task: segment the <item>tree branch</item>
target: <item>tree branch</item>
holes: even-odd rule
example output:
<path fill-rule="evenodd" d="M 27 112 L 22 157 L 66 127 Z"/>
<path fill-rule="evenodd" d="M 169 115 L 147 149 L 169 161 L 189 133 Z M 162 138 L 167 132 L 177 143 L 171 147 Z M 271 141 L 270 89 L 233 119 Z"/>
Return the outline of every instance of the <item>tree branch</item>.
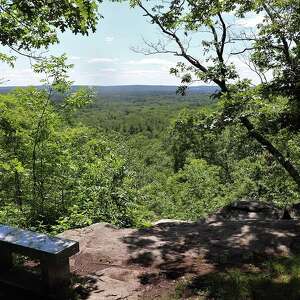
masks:
<path fill-rule="evenodd" d="M 207 68 L 200 63 L 197 59 L 187 53 L 181 41 L 175 32 L 174 32 L 167 30 L 159 20 L 157 16 L 155 16 L 148 11 L 141 3 L 139 3 L 139 7 L 146 13 L 146 16 L 150 17 L 153 22 L 159 26 L 159 27 L 162 31 L 164 33 L 170 37 L 176 42 L 180 49 L 181 53 L 177 54 L 187 59 L 191 64 L 203 72 L 206 73 L 208 72 Z"/>
<path fill-rule="evenodd" d="M 162 54 L 172 54 L 176 56 L 181 56 L 179 55 L 181 54 L 176 51 L 172 50 L 168 50 L 165 44 L 160 40 L 156 43 L 153 43 L 148 41 L 143 38 L 143 41 L 148 48 L 139 48 L 133 47 L 129 48 L 134 52 L 137 53 L 141 53 L 147 56 L 149 55 Z M 151 48 L 152 50 L 152 51 L 150 50 Z"/>
<path fill-rule="evenodd" d="M 224 20 L 221 14 L 222 13 L 218 13 L 218 16 L 222 25 L 222 31 L 221 46 L 220 50 L 222 57 L 223 55 L 225 46 L 227 35 L 227 28 Z"/>
<path fill-rule="evenodd" d="M 293 61 L 290 55 L 290 51 L 288 43 L 284 35 L 279 31 L 278 33 L 280 37 L 282 43 L 283 48 L 282 49 L 286 58 L 287 63 L 291 66 L 293 67 Z M 262 4 L 263 7 L 266 12 L 270 18 L 273 23 L 276 23 L 275 17 L 267 5 L 268 4 Z"/>
<path fill-rule="evenodd" d="M 280 164 L 280 165 L 284 167 L 284 168 L 294 180 L 297 184 L 299 188 L 300 186 L 300 176 L 299 172 L 295 166 L 287 159 L 286 159 L 280 151 L 272 145 L 272 143 L 268 141 L 265 137 L 256 130 L 255 130 L 254 126 L 247 117 L 240 117 L 240 120 L 242 124 L 246 127 L 250 135 L 251 136 L 257 140 L 261 145 L 267 149 Z"/>
<path fill-rule="evenodd" d="M 246 51 L 250 51 L 256 48 L 252 47 L 246 47 L 248 48 L 244 48 L 243 50 L 235 52 L 232 52 L 229 54 L 233 55 L 237 55 L 245 53 Z"/>

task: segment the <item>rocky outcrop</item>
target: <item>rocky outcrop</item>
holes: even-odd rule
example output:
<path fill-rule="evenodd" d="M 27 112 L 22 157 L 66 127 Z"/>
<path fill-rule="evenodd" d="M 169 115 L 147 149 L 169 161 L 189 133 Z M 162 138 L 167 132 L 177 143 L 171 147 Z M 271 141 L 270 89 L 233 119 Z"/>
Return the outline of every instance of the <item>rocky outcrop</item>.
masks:
<path fill-rule="evenodd" d="M 258 201 L 246 200 L 240 200 L 242 201 L 237 201 L 230 204 L 224 207 L 216 213 L 208 218 L 210 220 L 229 220 L 233 221 L 254 220 L 260 220 L 264 221 L 269 220 L 276 220 L 281 219 L 282 215 L 283 215 L 283 211 L 277 208 L 273 205 L 268 203 Z"/>
<path fill-rule="evenodd" d="M 251 219 L 252 213 L 260 214 L 264 213 L 271 218 L 274 210 L 264 206 L 254 204 L 250 206 L 241 203 L 230 207 L 231 218 L 238 210 L 238 217 L 241 210 L 246 213 L 247 218 L 232 220 L 227 217 L 228 210 L 219 212 L 213 220 L 203 220 L 196 222 L 179 222 L 175 220 L 165 220 L 147 229 L 119 229 L 110 225 L 101 223 L 92 225 L 85 228 L 66 231 L 61 236 L 79 241 L 81 251 L 71 259 L 71 268 L 74 275 L 75 289 L 82 299 L 97 300 L 108 299 L 112 300 L 123 299 L 135 300 L 139 299 L 155 299 L 155 295 L 148 298 L 145 295 L 158 289 L 158 296 L 165 287 L 166 282 L 170 282 L 187 274 L 203 274 L 214 270 L 225 263 L 232 265 L 253 261 L 257 256 L 266 255 L 287 255 L 300 251 L 300 223 L 294 220 L 260 219 Z"/>

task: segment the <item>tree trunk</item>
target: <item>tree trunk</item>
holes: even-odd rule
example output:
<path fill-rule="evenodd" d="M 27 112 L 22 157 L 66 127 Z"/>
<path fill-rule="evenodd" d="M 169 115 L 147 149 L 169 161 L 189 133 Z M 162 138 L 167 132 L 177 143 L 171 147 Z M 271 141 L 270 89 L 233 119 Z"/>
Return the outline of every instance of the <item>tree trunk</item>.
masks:
<path fill-rule="evenodd" d="M 16 170 L 15 172 L 15 201 L 17 205 L 18 205 L 21 210 L 22 210 L 23 203 L 22 202 L 21 184 L 21 180 L 20 175 Z"/>
<path fill-rule="evenodd" d="M 269 140 L 256 130 L 254 126 L 251 122 L 247 117 L 240 117 L 240 120 L 242 124 L 248 131 L 250 136 L 253 138 L 260 144 L 267 149 L 276 160 L 286 171 L 291 177 L 297 185 L 299 190 L 300 190 L 300 175 L 299 171 L 294 164 L 287 159 Z M 230 97 L 230 93 L 227 92 L 229 91 L 225 83 L 225 86 L 220 86 L 222 94 L 223 93 L 227 93 L 227 96 Z"/>
<path fill-rule="evenodd" d="M 264 147 L 268 150 L 277 161 L 287 172 L 292 178 L 297 185 L 300 190 L 300 175 L 298 169 L 287 159 L 284 156 L 275 146 L 254 128 L 254 126 L 247 117 L 240 117 L 240 120 L 242 124 L 246 127 L 250 135 L 251 136 Z"/>

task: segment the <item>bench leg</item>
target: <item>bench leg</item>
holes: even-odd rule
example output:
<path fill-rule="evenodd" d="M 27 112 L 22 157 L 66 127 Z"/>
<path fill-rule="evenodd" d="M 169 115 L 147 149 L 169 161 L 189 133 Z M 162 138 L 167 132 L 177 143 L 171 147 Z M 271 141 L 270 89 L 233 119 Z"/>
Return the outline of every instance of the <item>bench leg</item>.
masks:
<path fill-rule="evenodd" d="M 42 272 L 42 277 L 44 285 L 47 291 L 51 294 L 56 294 L 57 298 L 55 299 L 65 299 L 67 295 L 70 282 L 70 275 L 69 258 L 56 262 L 51 262 L 43 261 L 41 262 Z"/>
<path fill-rule="evenodd" d="M 12 252 L 6 249 L 0 249 L 0 272 L 5 271 L 7 271 L 13 267 L 13 259 Z"/>

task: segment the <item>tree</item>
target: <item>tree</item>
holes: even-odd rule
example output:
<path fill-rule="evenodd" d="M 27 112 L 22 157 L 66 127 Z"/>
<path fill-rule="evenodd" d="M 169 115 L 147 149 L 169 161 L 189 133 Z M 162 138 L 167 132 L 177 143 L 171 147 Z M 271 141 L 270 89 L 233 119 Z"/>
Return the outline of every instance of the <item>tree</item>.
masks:
<path fill-rule="evenodd" d="M 131 174 L 127 169 L 127 163 L 124 157 L 118 153 L 116 143 L 107 138 L 97 130 L 78 124 L 71 126 L 65 116 L 55 103 L 51 102 L 46 105 L 49 96 L 47 91 L 34 88 L 24 89 L 20 88 L 8 94 L 0 94 L 0 205 L 1 209 L 0 222 L 28 227 L 41 225 L 50 230 L 52 225 L 57 226 L 56 230 L 63 230 L 71 227 L 84 226 L 95 222 L 104 221 L 120 225 L 127 226 L 132 222 L 129 210 L 129 205 L 133 200 L 132 191 L 133 179 Z M 75 101 L 75 95 L 71 94 L 65 101 L 69 106 L 73 105 L 78 106 L 78 101 Z M 81 91 L 78 96 L 83 96 Z"/>
<path fill-rule="evenodd" d="M 1 208 L 0 221 L 4 223 L 49 230 L 61 231 L 72 227 L 85 226 L 94 222 L 105 221 L 120 225 L 127 226 L 133 222 L 128 205 L 134 197 L 132 175 L 127 171 L 126 161 L 117 151 L 114 143 L 103 136 L 99 131 L 76 124 L 70 124 L 71 112 L 91 102 L 93 94 L 83 88 L 72 92 L 71 87 L 73 82 L 69 80 L 68 71 L 72 66 L 67 64 L 66 54 L 59 57 L 40 57 L 31 51 L 39 49 L 43 50 L 50 45 L 58 42 L 58 32 L 68 30 L 76 34 L 89 34 L 90 30 L 95 31 L 97 22 L 100 17 L 97 13 L 97 0 L 36 0 L 32 1 L 18 0 L 0 0 L 0 44 L 19 54 L 39 60 L 33 66 L 34 72 L 45 74 L 44 89 L 18 89 L 8 94 L 0 95 L 0 204 Z M 8 63 L 13 66 L 15 57 L 0 52 L 0 60 Z M 58 94 L 62 95 L 63 101 L 52 101 Z"/>
<path fill-rule="evenodd" d="M 272 133 L 264 117 L 267 105 L 270 110 L 272 106 L 277 104 L 281 96 L 288 96 L 288 101 L 277 116 L 276 120 L 272 120 L 272 128 L 276 125 L 275 131 L 287 126 L 290 130 L 299 128 L 299 102 L 300 72 L 299 16 L 300 4 L 298 0 L 272 0 L 267 2 L 260 0 L 238 1 L 200 0 L 173 0 L 169 2 L 162 1 L 158 5 L 157 2 L 132 0 L 130 5 L 141 8 L 147 18 L 161 30 L 167 41 L 151 42 L 146 42 L 147 48 L 135 50 L 146 54 L 167 53 L 183 58 L 185 63 L 179 62 L 176 68 L 172 68 L 170 72 L 182 78 L 182 85 L 179 89 L 179 93 L 184 93 L 188 85 L 196 80 L 207 82 L 212 82 L 219 86 L 222 110 L 216 117 L 214 124 L 220 127 L 233 122 L 238 122 L 246 128 L 250 136 L 258 142 L 263 148 L 267 149 L 276 160 L 286 171 L 300 188 L 300 173 L 297 165 L 288 158 L 276 144 L 276 139 L 270 138 Z M 250 85 L 250 80 L 241 80 L 232 61 L 232 56 L 248 53 L 248 63 L 263 81 L 262 85 L 255 89 Z M 262 23 L 253 28 L 233 27 L 240 22 L 233 22 L 233 17 L 243 21 L 249 13 L 260 15 L 263 19 Z M 200 48 L 200 53 L 190 48 L 195 38 Z M 267 71 L 272 71 L 273 79 L 264 83 Z M 258 126 L 261 116 L 265 121 L 263 126 Z M 172 42 L 174 47 L 168 47 Z"/>
<path fill-rule="evenodd" d="M 9 48 L 19 54 L 31 57 L 36 57 L 32 50 L 47 48 L 51 44 L 58 43 L 58 31 L 63 32 L 68 29 L 75 34 L 79 34 L 88 35 L 90 30 L 94 32 L 98 21 L 101 16 L 97 14 L 97 2 L 101 2 L 101 0 L 64 0 L 60 1 L 36 0 L 0 0 L 0 44 Z M 0 53 L 0 60 L 11 64 L 15 61 L 15 56 Z"/>

